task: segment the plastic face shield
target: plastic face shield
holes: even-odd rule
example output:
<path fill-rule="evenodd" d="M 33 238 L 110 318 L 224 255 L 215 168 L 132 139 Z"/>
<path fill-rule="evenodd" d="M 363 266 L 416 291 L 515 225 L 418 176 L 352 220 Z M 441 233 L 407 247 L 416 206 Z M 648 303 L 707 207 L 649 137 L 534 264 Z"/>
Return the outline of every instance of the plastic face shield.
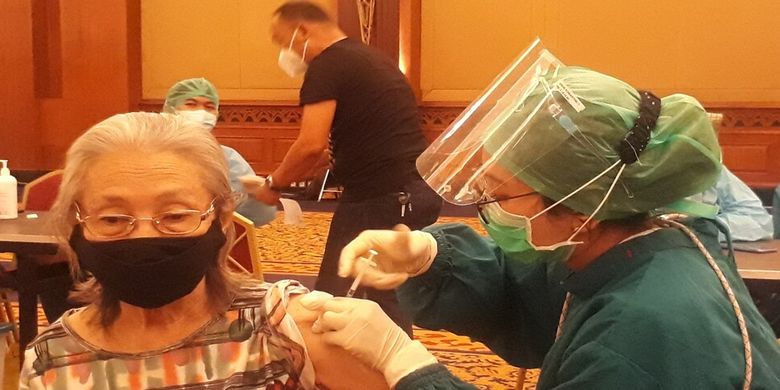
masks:
<path fill-rule="evenodd" d="M 564 65 L 536 39 L 533 43 L 502 72 L 477 99 L 468 106 L 446 131 L 429 146 L 417 160 L 418 171 L 430 186 L 448 202 L 461 205 L 473 204 L 482 200 L 495 199 L 493 192 L 502 182 L 489 179 L 485 174 L 496 164 L 516 177 L 520 172 L 555 150 L 556 146 L 579 133 L 577 125 L 573 119 L 584 107 L 565 85 L 554 81 L 558 70 Z"/>

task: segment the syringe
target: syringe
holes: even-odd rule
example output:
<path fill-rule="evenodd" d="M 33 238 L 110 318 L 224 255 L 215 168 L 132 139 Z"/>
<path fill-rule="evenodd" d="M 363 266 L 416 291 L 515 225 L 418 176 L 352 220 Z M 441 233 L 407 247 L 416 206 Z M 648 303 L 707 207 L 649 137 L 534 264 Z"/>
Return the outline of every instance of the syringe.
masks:
<path fill-rule="evenodd" d="M 362 263 L 357 275 L 352 284 L 346 295 L 346 297 L 350 298 L 354 295 L 367 268 L 376 266 L 372 259 L 379 253 L 373 250 L 369 250 L 369 256 L 367 259 L 362 257 L 358 260 Z"/>

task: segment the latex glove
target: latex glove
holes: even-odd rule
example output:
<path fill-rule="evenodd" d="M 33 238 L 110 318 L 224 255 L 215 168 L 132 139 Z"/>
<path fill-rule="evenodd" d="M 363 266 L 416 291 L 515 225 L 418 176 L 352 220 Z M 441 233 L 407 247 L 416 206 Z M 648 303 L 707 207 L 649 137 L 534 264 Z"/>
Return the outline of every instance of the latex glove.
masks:
<path fill-rule="evenodd" d="M 335 297 L 331 294 L 323 291 L 315 290 L 303 295 L 299 300 L 299 303 L 308 310 L 313 311 L 320 311 L 326 302 Z"/>
<path fill-rule="evenodd" d="M 339 262 L 338 275 L 342 277 L 356 277 L 360 269 L 358 265 L 361 257 L 367 258 L 371 249 L 379 253 L 372 259 L 378 266 L 366 270 L 360 284 L 380 289 L 393 289 L 405 282 L 408 277 L 423 274 L 429 269 L 437 252 L 437 246 L 436 241 L 430 233 L 419 231 L 410 231 L 406 225 L 398 225 L 392 230 L 366 230 L 342 249 Z"/>
<path fill-rule="evenodd" d="M 324 342 L 344 349 L 372 368 L 381 372 L 392 389 L 402 378 L 419 369 L 437 363 L 436 358 L 418 341 L 414 341 L 384 313 L 377 303 L 367 300 L 348 298 L 329 298 L 323 295 L 315 295 L 309 294 L 308 299 L 301 299 L 302 306 L 311 310 L 321 310 L 321 314 L 312 327 L 312 332 L 321 334 Z"/>

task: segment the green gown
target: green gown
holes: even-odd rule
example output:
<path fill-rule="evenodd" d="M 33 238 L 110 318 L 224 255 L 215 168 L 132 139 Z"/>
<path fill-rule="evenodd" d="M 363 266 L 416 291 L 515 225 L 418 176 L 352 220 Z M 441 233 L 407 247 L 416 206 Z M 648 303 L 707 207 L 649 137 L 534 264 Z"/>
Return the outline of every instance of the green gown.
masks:
<path fill-rule="evenodd" d="M 537 389 L 733 389 L 742 387 L 745 367 L 742 341 L 733 309 L 717 277 L 693 242 L 678 229 L 666 228 L 615 246 L 581 272 L 571 272 L 564 265 L 528 264 L 507 259 L 493 242 L 461 224 L 435 225 L 427 229 L 437 240 L 439 251 L 431 269 L 425 274 L 407 281 L 398 291 L 402 307 L 413 316 L 415 324 L 426 328 L 445 329 L 481 341 L 497 354 L 512 364 L 523 367 L 543 367 Z M 753 364 L 752 389 L 780 389 L 780 348 L 769 326 L 755 308 L 732 259 L 721 254 L 715 224 L 705 219 L 688 222 L 715 258 L 732 287 L 742 310 L 751 340 Z M 431 366 L 418 371 L 400 381 L 396 389 L 465 389 L 474 387 L 460 381 L 441 366 Z M 571 293 L 573 298 L 559 340 L 553 340 L 565 292 Z"/>

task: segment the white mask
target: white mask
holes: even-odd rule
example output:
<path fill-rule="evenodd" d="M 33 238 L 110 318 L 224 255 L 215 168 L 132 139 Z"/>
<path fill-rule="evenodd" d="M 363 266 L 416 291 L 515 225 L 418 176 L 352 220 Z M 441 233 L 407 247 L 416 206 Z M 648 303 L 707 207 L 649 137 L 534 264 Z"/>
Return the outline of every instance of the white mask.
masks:
<path fill-rule="evenodd" d="M 308 65 L 305 61 L 305 57 L 308 45 L 308 40 L 304 42 L 303 56 L 301 56 L 291 48 L 298 29 L 296 28 L 293 34 L 288 48 L 281 48 L 278 59 L 278 65 L 289 77 L 296 77 L 306 72 Z"/>
<path fill-rule="evenodd" d="M 207 111 L 201 109 L 199 110 L 177 110 L 177 114 L 185 118 L 186 120 L 194 122 L 205 127 L 209 130 L 211 130 L 215 127 L 217 120 L 217 116 Z"/>

